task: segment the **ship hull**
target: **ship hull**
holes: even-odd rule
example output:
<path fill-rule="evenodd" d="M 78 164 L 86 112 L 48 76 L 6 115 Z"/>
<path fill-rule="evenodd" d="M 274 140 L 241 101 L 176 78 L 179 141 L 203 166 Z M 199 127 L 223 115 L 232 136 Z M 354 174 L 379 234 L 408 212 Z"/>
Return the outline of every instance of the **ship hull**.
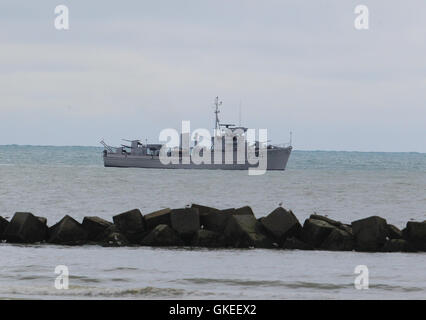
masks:
<path fill-rule="evenodd" d="M 247 160 L 243 163 L 237 163 L 236 158 L 236 153 L 233 157 L 234 161 L 228 164 L 223 161 L 220 163 L 214 163 L 214 155 L 212 154 L 211 158 L 213 163 L 209 164 L 202 163 L 200 164 L 196 164 L 191 161 L 189 164 L 182 163 L 181 159 L 178 163 L 163 164 L 160 160 L 158 156 L 145 156 L 111 153 L 107 153 L 103 158 L 105 167 L 139 168 L 171 169 L 207 169 L 212 170 L 216 169 L 223 170 L 246 170 L 250 168 L 261 168 L 258 163 L 254 164 L 249 164 L 256 162 Z M 285 170 L 292 148 L 287 146 L 287 148 L 267 149 L 267 165 L 266 170 Z"/>

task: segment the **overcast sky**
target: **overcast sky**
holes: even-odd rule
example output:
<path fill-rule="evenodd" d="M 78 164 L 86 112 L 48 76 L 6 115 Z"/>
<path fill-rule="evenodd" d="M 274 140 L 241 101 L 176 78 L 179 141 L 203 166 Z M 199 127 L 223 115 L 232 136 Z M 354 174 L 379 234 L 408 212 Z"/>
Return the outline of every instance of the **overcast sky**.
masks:
<path fill-rule="evenodd" d="M 242 105 L 242 124 L 251 128 L 267 128 L 269 137 L 276 143 L 287 142 L 292 130 L 294 148 L 307 150 L 409 151 L 426 152 L 426 4 L 425 0 L 409 1 L 291 1 L 207 0 L 105 1 L 51 0 L 38 1 L 2 0 L 0 6 L 0 144 L 73 145 L 97 145 L 101 138 L 114 145 L 120 144 L 120 138 L 157 140 L 160 130 L 168 127 L 179 129 L 181 120 L 190 120 L 192 129 L 214 127 L 213 100 L 218 94 L 223 102 L 221 117 L 224 122 L 238 123 L 240 101 Z M 66 3 L 70 12 L 70 30 L 60 32 L 54 28 L 54 7 Z M 368 5 L 370 15 L 370 29 L 361 31 L 354 28 L 354 7 L 359 4 Z"/>

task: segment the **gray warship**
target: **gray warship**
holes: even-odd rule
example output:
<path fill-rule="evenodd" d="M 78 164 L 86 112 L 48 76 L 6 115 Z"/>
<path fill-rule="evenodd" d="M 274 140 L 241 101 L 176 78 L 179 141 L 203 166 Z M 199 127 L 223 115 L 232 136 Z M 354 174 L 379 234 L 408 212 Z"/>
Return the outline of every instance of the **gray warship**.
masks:
<path fill-rule="evenodd" d="M 189 145 L 189 136 L 186 144 L 184 141 L 185 137 L 181 133 L 179 146 L 167 147 L 163 144 L 156 144 L 144 143 L 140 140 L 123 140 L 131 143 L 117 147 L 108 146 L 103 139 L 100 143 L 104 146 L 103 159 L 105 167 L 119 167 L 177 169 L 210 169 L 233 170 L 248 170 L 257 168 L 263 160 L 265 170 L 285 170 L 292 149 L 290 132 L 290 142 L 278 145 L 269 144 L 269 140 L 265 142 L 255 141 L 251 143 L 247 140 L 247 134 L 248 128 L 231 124 L 224 124 L 220 122 L 219 117 L 221 103 L 217 96 L 214 103 L 215 123 L 214 134 L 211 138 L 211 143 L 207 146 L 202 147 L 198 146 L 197 154 L 206 156 L 211 161 L 197 162 L 192 153 L 197 146 L 197 141 L 193 141 L 193 146 Z M 168 158 L 168 162 L 164 162 L 163 158 Z M 241 140 L 243 148 L 241 152 Z"/>

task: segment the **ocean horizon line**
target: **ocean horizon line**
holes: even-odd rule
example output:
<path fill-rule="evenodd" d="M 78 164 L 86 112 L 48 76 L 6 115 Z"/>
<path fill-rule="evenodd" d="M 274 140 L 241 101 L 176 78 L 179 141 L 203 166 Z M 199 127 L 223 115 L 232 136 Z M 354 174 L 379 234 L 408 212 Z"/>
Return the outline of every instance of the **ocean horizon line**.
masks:
<path fill-rule="evenodd" d="M 426 154 L 426 152 L 414 151 L 374 151 L 346 150 L 321 149 L 294 149 L 293 152 L 324 152 L 347 153 L 375 153 L 398 154 Z M 52 148 L 97 148 L 102 149 L 102 146 L 84 145 L 42 145 L 34 144 L 36 145 L 28 144 L 0 144 L 0 147 L 34 147 L 47 148 L 45 147 Z"/>

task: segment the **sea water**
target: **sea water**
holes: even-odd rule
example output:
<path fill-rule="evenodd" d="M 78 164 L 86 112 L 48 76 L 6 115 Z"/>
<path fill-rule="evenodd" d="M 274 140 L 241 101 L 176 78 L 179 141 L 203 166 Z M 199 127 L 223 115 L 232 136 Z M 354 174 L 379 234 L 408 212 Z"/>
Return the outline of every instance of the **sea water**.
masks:
<path fill-rule="evenodd" d="M 130 209 L 139 208 L 144 214 L 166 207 L 176 208 L 195 203 L 216 207 L 221 209 L 250 205 L 257 217 L 265 216 L 282 203 L 283 207 L 293 210 L 301 223 L 314 212 L 347 223 L 376 214 L 402 229 L 409 220 L 426 221 L 426 154 L 412 153 L 341 152 L 323 151 L 292 151 L 286 172 L 273 171 L 259 176 L 249 176 L 246 171 L 136 169 L 103 168 L 101 147 L 83 147 L 0 146 L 0 216 L 11 218 L 16 211 L 28 211 L 47 218 L 49 227 L 68 214 L 80 221 L 86 216 L 99 216 L 111 221 L 112 216 Z M 72 299 L 76 298 L 177 299 L 426 299 L 426 253 L 376 253 L 272 250 L 253 249 L 243 250 L 224 249 L 164 248 L 133 247 L 129 248 L 106 248 L 98 246 L 71 247 L 51 245 L 16 245 L 2 243 L 0 247 L 0 298 Z M 369 271 L 369 289 L 356 290 L 354 268 L 359 265 L 366 265 Z M 69 289 L 61 290 L 55 289 L 55 268 L 60 264 L 69 268 Z"/>

